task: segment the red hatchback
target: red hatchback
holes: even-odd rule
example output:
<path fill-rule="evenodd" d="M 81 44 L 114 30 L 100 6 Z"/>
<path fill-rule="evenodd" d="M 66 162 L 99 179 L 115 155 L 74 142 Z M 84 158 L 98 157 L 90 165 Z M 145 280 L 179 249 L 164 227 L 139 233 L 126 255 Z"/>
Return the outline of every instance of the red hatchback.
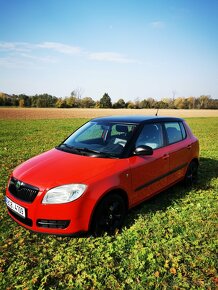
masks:
<path fill-rule="evenodd" d="M 111 233 L 122 226 L 127 210 L 183 179 L 188 183 L 192 183 L 197 177 L 199 150 L 199 143 L 183 119 L 168 117 L 134 116 L 108 117 L 94 119 L 85 124 L 55 148 L 28 160 L 14 170 L 9 180 L 5 199 L 9 214 L 17 223 L 31 230 L 44 233 L 69 235 L 90 230 L 97 235 L 105 231 Z"/>

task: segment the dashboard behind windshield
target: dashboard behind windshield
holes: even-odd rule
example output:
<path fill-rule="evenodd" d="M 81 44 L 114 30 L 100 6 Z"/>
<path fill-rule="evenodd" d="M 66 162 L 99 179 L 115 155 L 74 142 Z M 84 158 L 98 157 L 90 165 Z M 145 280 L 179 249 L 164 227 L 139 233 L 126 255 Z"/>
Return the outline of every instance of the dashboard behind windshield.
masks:
<path fill-rule="evenodd" d="M 90 155 L 91 152 L 108 157 L 120 157 L 124 150 L 128 142 L 132 136 L 133 132 L 137 126 L 137 124 L 119 123 L 109 123 L 104 122 L 90 121 L 84 125 L 80 128 L 64 141 L 65 142 L 59 146 L 70 148 L 79 151 L 74 153 L 82 152 L 86 152 Z"/>

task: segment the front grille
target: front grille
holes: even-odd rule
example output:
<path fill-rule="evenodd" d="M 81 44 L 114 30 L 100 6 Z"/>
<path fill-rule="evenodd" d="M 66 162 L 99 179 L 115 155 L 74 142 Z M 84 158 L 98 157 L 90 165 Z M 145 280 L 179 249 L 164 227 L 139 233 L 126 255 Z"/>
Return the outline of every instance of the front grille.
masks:
<path fill-rule="evenodd" d="M 33 186 L 20 181 L 12 177 L 10 180 L 8 189 L 11 194 L 20 200 L 31 203 L 32 202 L 33 202 L 37 195 L 39 191 L 39 188 Z"/>
<path fill-rule="evenodd" d="M 9 213 L 17 220 L 26 225 L 32 227 L 33 223 L 32 220 L 26 217 L 27 218 L 22 218 L 22 217 L 18 215 L 8 208 Z"/>
<path fill-rule="evenodd" d="M 50 220 L 41 219 L 37 220 L 37 225 L 38 227 L 47 228 L 51 228 L 64 229 L 68 227 L 70 223 L 70 221 L 68 220 Z"/>

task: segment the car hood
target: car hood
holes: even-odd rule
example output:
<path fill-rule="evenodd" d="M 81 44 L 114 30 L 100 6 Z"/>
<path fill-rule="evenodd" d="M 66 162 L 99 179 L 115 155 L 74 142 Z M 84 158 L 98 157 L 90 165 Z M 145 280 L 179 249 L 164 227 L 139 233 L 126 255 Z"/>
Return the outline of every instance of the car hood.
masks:
<path fill-rule="evenodd" d="M 118 159 L 103 158 L 99 158 L 87 156 L 83 156 L 61 151 L 56 149 L 51 150 L 30 159 L 15 168 L 13 175 L 16 178 L 22 181 L 31 185 L 36 186 L 43 190 L 46 189 L 65 184 L 76 183 L 84 183 L 89 180 L 101 174 L 105 171 L 109 170 L 111 173 L 111 168 Z"/>

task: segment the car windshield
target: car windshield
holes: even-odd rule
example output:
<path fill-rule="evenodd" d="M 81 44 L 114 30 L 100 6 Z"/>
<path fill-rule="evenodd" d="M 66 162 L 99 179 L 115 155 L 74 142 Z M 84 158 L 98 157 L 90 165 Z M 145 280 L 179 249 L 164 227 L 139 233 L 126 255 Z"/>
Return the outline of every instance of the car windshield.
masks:
<path fill-rule="evenodd" d="M 89 155 L 95 157 L 112 157 L 119 158 L 122 154 L 127 143 L 132 136 L 133 132 L 137 126 L 137 124 L 134 124 L 110 122 L 90 121 L 84 125 L 76 131 L 63 142 L 57 148 L 65 151 L 83 155 Z"/>

